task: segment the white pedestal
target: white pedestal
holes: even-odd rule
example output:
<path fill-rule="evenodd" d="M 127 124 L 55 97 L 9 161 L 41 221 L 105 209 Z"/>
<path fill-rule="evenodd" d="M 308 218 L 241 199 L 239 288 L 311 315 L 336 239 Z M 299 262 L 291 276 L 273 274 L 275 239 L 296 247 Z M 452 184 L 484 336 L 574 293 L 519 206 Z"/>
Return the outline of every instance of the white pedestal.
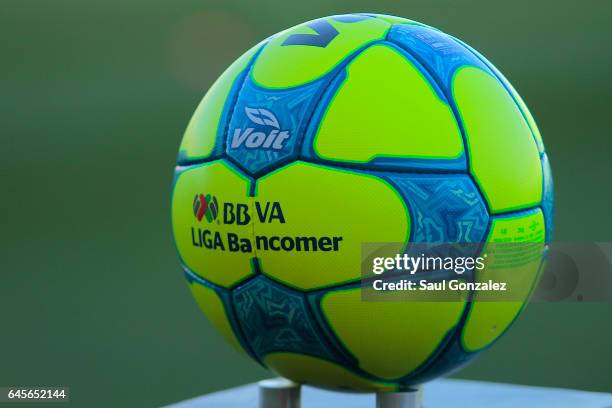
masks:
<path fill-rule="evenodd" d="M 565 389 L 537 387 L 461 380 L 438 379 L 423 385 L 422 404 L 424 408 L 585 408 L 612 408 L 612 394 Z M 258 408 L 260 391 L 258 384 L 249 384 L 180 402 L 169 407 L 173 408 Z M 328 391 L 302 385 L 298 390 L 301 399 L 299 408 L 374 408 L 377 402 L 375 394 L 363 394 Z M 275 393 L 274 387 L 266 387 L 265 393 Z M 290 396 L 293 391 L 289 390 L 287 395 L 281 390 L 281 394 Z M 391 396 L 396 394 L 388 394 L 390 399 L 394 400 Z"/>

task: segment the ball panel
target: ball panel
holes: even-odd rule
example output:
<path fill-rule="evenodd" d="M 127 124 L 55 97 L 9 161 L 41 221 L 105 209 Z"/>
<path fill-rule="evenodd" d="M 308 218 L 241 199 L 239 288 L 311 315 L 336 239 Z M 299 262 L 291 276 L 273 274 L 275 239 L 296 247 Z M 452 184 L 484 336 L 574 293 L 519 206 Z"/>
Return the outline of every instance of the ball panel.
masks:
<path fill-rule="evenodd" d="M 267 88 L 285 88 L 298 86 L 316 80 L 332 70 L 350 54 L 371 42 L 384 39 L 389 26 L 385 21 L 363 15 L 343 15 L 323 18 L 298 25 L 275 35 L 265 47 L 255 63 L 252 73 L 252 78 L 259 86 Z"/>
<path fill-rule="evenodd" d="M 180 165 L 193 160 L 199 160 L 218 156 L 221 152 L 220 148 L 224 129 L 224 112 L 228 110 L 232 99 L 230 95 L 237 92 L 243 80 L 245 70 L 255 54 L 262 47 L 260 43 L 245 53 L 232 64 L 214 83 L 203 98 L 189 122 L 180 146 L 178 161 Z"/>
<path fill-rule="evenodd" d="M 269 245 L 258 245 L 257 255 L 260 260 L 263 273 L 290 286 L 306 290 L 325 287 L 358 280 L 361 276 L 360 254 L 362 242 L 407 242 L 410 231 L 410 220 L 408 210 L 404 201 L 397 191 L 381 178 L 362 172 L 351 171 L 303 162 L 295 162 L 257 180 L 255 199 L 260 202 L 278 202 L 285 222 L 260 222 L 257 216 L 254 220 L 255 236 L 275 237 L 278 242 L 268 239 Z"/>
<path fill-rule="evenodd" d="M 263 89 L 254 84 L 248 77 L 238 96 L 228 128 L 228 138 L 226 150 L 227 155 L 250 175 L 257 175 L 278 167 L 297 158 L 299 149 L 306 127 L 321 93 L 329 82 L 330 78 L 325 77 L 320 80 L 304 86 L 288 89 Z"/>
<path fill-rule="evenodd" d="M 319 358 L 295 353 L 274 353 L 267 355 L 264 359 L 264 363 L 279 375 L 290 379 L 297 383 L 310 384 L 335 389 L 342 389 L 358 391 L 362 392 L 367 391 L 373 392 L 378 391 L 392 391 L 397 389 L 397 385 L 380 381 L 376 381 L 365 378 L 354 373 L 341 366 Z"/>
<path fill-rule="evenodd" d="M 498 79 L 502 82 L 517 104 L 528 124 L 536 141 L 540 153 L 544 153 L 545 149 L 541 134 L 530 111 L 521 96 L 501 72 L 489 61 L 481 54 L 473 48 L 460 40 L 454 38 L 454 40 L 462 44 L 465 48 L 470 50 L 475 55 L 491 70 Z"/>
<path fill-rule="evenodd" d="M 481 242 L 485 241 L 489 220 L 489 215 L 485 204 L 476 187 L 469 176 L 460 174 L 381 174 L 380 176 L 389 181 L 403 196 L 410 209 L 412 224 L 410 242 L 419 243 Z M 422 250 L 424 246 L 420 246 L 417 250 Z"/>
<path fill-rule="evenodd" d="M 451 89 L 453 75 L 457 69 L 463 66 L 473 66 L 488 70 L 485 64 L 472 53 L 448 35 L 434 28 L 422 25 L 395 25 L 389 30 L 388 40 L 406 51 L 420 62 L 433 77 L 449 98 Z"/>
<path fill-rule="evenodd" d="M 527 301 L 533 287 L 537 281 L 542 263 L 541 255 L 544 251 L 545 233 L 545 224 L 543 215 L 540 209 L 529 211 L 507 216 L 494 217 L 487 241 L 484 251 L 488 256 L 485 269 L 481 271 L 476 271 L 476 280 L 480 282 L 486 282 L 490 279 L 499 282 L 506 282 L 508 289 L 513 291 L 508 296 L 508 301 L 494 301 L 489 293 L 475 292 L 471 309 L 470 309 L 462 335 L 462 346 L 469 351 L 476 351 L 489 345 L 503 334 L 520 312 Z M 511 245 L 507 243 L 538 243 L 541 245 Z M 484 296 L 488 297 L 489 301 L 479 300 Z"/>
<path fill-rule="evenodd" d="M 213 325 L 234 348 L 240 352 L 248 355 L 240 343 L 236 336 L 228 318 L 223 301 L 214 289 L 197 282 L 191 281 L 189 286 L 192 294 L 196 301 L 202 311 Z"/>
<path fill-rule="evenodd" d="M 225 216 L 224 202 L 240 203 L 250 208 L 252 200 L 248 195 L 250 180 L 222 160 L 184 168 L 178 168 L 173 192 L 171 208 L 173 230 L 176 246 L 181 260 L 191 271 L 217 285 L 224 287 L 229 287 L 253 274 L 251 263 L 252 254 L 246 252 L 232 251 L 228 247 L 227 233 L 250 238 L 252 234 L 252 225 L 228 224 L 222 221 Z"/>
<path fill-rule="evenodd" d="M 404 300 L 400 302 L 368 302 L 362 300 L 361 287 L 352 289 L 335 291 L 331 289 L 322 299 L 321 308 L 330 326 L 342 343 L 357 358 L 360 368 L 367 372 L 385 379 L 395 379 L 408 375 L 424 364 L 436 351 L 448 333 L 459 322 L 466 302 L 423 302 Z M 411 294 L 401 294 L 407 296 Z"/>
<path fill-rule="evenodd" d="M 323 117 L 314 140 L 314 150 L 319 157 L 330 160 L 365 163 L 378 157 L 456 159 L 463 155 L 463 145 L 461 135 L 449 105 L 418 67 L 392 46 L 380 44 L 371 46 L 355 58 L 347 67 L 347 77 L 331 100 Z"/>
<path fill-rule="evenodd" d="M 265 277 L 259 276 L 241 285 L 232 291 L 232 300 L 235 306 L 236 315 L 245 338 L 255 355 L 261 360 L 265 355 L 275 352 L 289 352 L 304 353 L 342 363 L 346 363 L 341 354 L 337 353 L 325 340 L 324 335 L 309 310 L 309 306 L 303 294 L 276 283 Z"/>
<path fill-rule="evenodd" d="M 462 348 L 459 336 L 461 329 L 459 325 L 446 345 L 443 346 L 438 355 L 434 357 L 430 363 L 428 363 L 424 370 L 420 371 L 414 376 L 407 377 L 401 381 L 410 384 L 421 384 L 441 377 L 450 375 L 458 371 L 479 355 L 477 352 L 468 353 Z"/>
<path fill-rule="evenodd" d="M 516 104 L 499 81 L 487 72 L 475 67 L 463 67 L 456 72 L 453 81 L 453 96 L 464 126 L 471 171 L 486 199 L 492 213 L 512 211 L 540 205 L 542 198 L 542 169 L 538 149 L 528 126 Z"/>

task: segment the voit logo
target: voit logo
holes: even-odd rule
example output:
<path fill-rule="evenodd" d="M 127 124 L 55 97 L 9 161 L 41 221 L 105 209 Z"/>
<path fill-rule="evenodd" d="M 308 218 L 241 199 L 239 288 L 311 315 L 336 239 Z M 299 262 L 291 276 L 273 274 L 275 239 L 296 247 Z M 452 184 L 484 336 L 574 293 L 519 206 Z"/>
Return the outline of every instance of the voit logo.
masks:
<path fill-rule="evenodd" d="M 262 108 L 254 108 L 246 106 L 245 113 L 248 118 L 254 125 L 243 129 L 239 128 L 235 129 L 230 147 L 236 149 L 243 147 L 247 149 L 255 149 L 272 150 L 277 151 L 282 150 L 287 140 L 291 135 L 289 130 L 282 130 L 277 117 L 269 110 Z"/>
<path fill-rule="evenodd" d="M 204 216 L 209 223 L 216 219 L 218 215 L 219 207 L 218 202 L 216 197 L 209 194 L 205 195 L 200 193 L 197 193 L 194 198 L 193 205 L 193 211 L 194 215 L 198 221 L 201 221 Z"/>

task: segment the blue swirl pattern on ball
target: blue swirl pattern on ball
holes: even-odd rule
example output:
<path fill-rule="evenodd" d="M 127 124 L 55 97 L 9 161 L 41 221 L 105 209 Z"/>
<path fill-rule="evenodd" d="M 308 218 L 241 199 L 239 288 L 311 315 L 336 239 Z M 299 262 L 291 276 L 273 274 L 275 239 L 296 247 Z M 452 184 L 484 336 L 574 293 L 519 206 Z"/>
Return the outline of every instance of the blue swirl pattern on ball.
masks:
<path fill-rule="evenodd" d="M 336 361 L 340 360 L 321 336 L 320 331 L 310 313 L 305 297 L 301 294 L 286 287 L 278 284 L 263 276 L 259 276 L 234 290 L 232 294 L 237 317 L 241 324 L 242 330 L 253 352 L 260 358 L 271 352 L 287 351 L 292 352 L 304 353 Z"/>
<path fill-rule="evenodd" d="M 455 174 L 397 174 L 382 176 L 398 189 L 410 207 L 412 221 L 410 242 L 421 243 L 444 243 L 455 242 L 476 243 L 484 241 L 489 221 L 489 215 L 486 207 L 475 185 L 467 175 Z"/>

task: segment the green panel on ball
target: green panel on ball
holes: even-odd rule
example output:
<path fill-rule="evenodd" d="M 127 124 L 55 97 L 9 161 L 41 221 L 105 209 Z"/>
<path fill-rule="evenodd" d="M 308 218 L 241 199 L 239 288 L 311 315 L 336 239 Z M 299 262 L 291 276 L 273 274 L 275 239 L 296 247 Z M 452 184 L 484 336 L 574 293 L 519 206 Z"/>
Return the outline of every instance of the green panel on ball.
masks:
<path fill-rule="evenodd" d="M 228 319 L 223 302 L 219 296 L 213 289 L 195 282 L 190 282 L 190 288 L 191 292 L 202 311 L 213 325 L 236 350 L 242 353 L 247 354 L 236 337 L 232 327 Z"/>
<path fill-rule="evenodd" d="M 362 377 L 337 364 L 318 358 L 312 356 L 293 353 L 271 353 L 264 358 L 264 364 L 281 376 L 288 378 L 300 384 L 311 384 L 331 388 L 339 388 L 364 392 L 365 391 L 375 392 L 376 391 L 393 391 L 398 387 L 394 384 L 375 381 Z"/>
<path fill-rule="evenodd" d="M 466 66 L 458 70 L 453 79 L 453 96 L 465 128 L 471 171 L 482 191 L 492 213 L 524 209 L 540 205 L 542 198 L 542 168 L 536 142 L 529 127 L 517 105 L 498 79 L 479 68 Z"/>
<path fill-rule="evenodd" d="M 390 24 L 380 19 L 347 15 L 349 16 L 333 16 L 307 22 L 291 28 L 275 35 L 265 47 L 255 62 L 251 77 L 258 85 L 268 88 L 285 88 L 298 86 L 316 80 L 329 72 L 353 52 L 371 42 L 384 39 Z"/>
<path fill-rule="evenodd" d="M 216 145 L 220 121 L 231 90 L 236 80 L 248 65 L 256 51 L 260 48 L 261 44 L 259 44 L 245 53 L 232 64 L 213 84 L 203 98 L 189 122 L 181 143 L 179 150 L 179 159 L 183 161 L 203 159 L 210 157 L 213 153 Z"/>
<path fill-rule="evenodd" d="M 477 351 L 489 345 L 503 334 L 523 308 L 538 278 L 542 262 L 545 238 L 545 224 L 542 211 L 538 209 L 511 216 L 502 216 L 493 218 L 490 233 L 483 251 L 487 255 L 485 270 L 476 272 L 476 281 L 481 282 L 503 282 L 507 284 L 507 291 L 498 295 L 487 292 L 476 292 L 461 337 L 463 347 L 468 351 Z"/>
<path fill-rule="evenodd" d="M 301 250 L 292 250 L 264 248 L 263 242 L 257 247 L 257 255 L 260 260 L 263 273 L 287 285 L 300 289 L 314 289 L 358 280 L 361 276 L 361 247 L 363 242 L 383 242 L 398 243 L 395 250 L 401 251 L 402 243 L 407 242 L 410 231 L 410 218 L 405 202 L 396 190 L 384 180 L 372 175 L 302 162 L 296 162 L 258 179 L 255 200 L 263 204 L 278 202 L 283 213 L 284 223 L 278 221 L 260 222 L 258 217 L 254 217 L 255 236 L 278 237 L 287 241 L 286 249 L 297 238 L 302 240 Z"/>
<path fill-rule="evenodd" d="M 412 373 L 426 362 L 437 350 L 445 338 L 446 334 L 458 324 L 465 306 L 465 301 L 445 302 L 432 300 L 426 302 L 410 301 L 406 297 L 398 301 L 362 301 L 362 289 L 359 287 L 351 290 L 328 291 L 322 299 L 321 308 L 329 325 L 346 349 L 350 351 L 358 361 L 360 368 L 367 372 L 385 379 L 395 379 Z"/>
<path fill-rule="evenodd" d="M 545 151 L 543 140 L 541 134 L 537 125 L 530 111 L 524 101 L 520 95 L 512 85 L 504 76 L 501 72 L 499 72 L 491 63 L 490 67 L 501 80 L 504 81 L 505 86 L 512 95 L 519 107 L 519 108 L 523 114 L 534 137 L 539 151 L 542 153 Z"/>
<path fill-rule="evenodd" d="M 179 171 L 175 183 L 171 208 L 174 238 L 178 252 L 185 266 L 198 275 L 219 286 L 229 287 L 253 274 L 251 263 L 252 254 L 245 252 L 233 252 L 228 249 L 227 233 L 250 239 L 252 235 L 252 225 L 226 224 L 222 222 L 224 202 L 245 204 L 249 208 L 252 204 L 252 199 L 248 196 L 249 180 L 223 161 L 214 161 Z M 207 211 L 198 218 L 195 212 L 196 199 L 207 200 Z M 213 245 L 220 240 L 223 246 Z M 213 211 L 215 205 L 216 201 L 217 209 Z"/>
<path fill-rule="evenodd" d="M 498 69 L 476 50 L 473 50 L 480 58 L 484 60 L 487 65 L 504 84 L 515 100 L 524 116 L 536 141 L 537 146 L 540 153 L 544 153 L 545 149 L 542 137 L 537 125 L 529 109 L 520 95 L 508 80 Z"/>
<path fill-rule="evenodd" d="M 330 160 L 364 163 L 378 157 L 454 159 L 464 154 L 461 134 L 450 107 L 437 93 L 429 80 L 414 64 L 393 47 L 385 45 L 374 45 L 367 49 L 348 65 L 346 78 L 332 99 L 322 119 L 314 141 L 314 149 L 319 157 Z"/>

